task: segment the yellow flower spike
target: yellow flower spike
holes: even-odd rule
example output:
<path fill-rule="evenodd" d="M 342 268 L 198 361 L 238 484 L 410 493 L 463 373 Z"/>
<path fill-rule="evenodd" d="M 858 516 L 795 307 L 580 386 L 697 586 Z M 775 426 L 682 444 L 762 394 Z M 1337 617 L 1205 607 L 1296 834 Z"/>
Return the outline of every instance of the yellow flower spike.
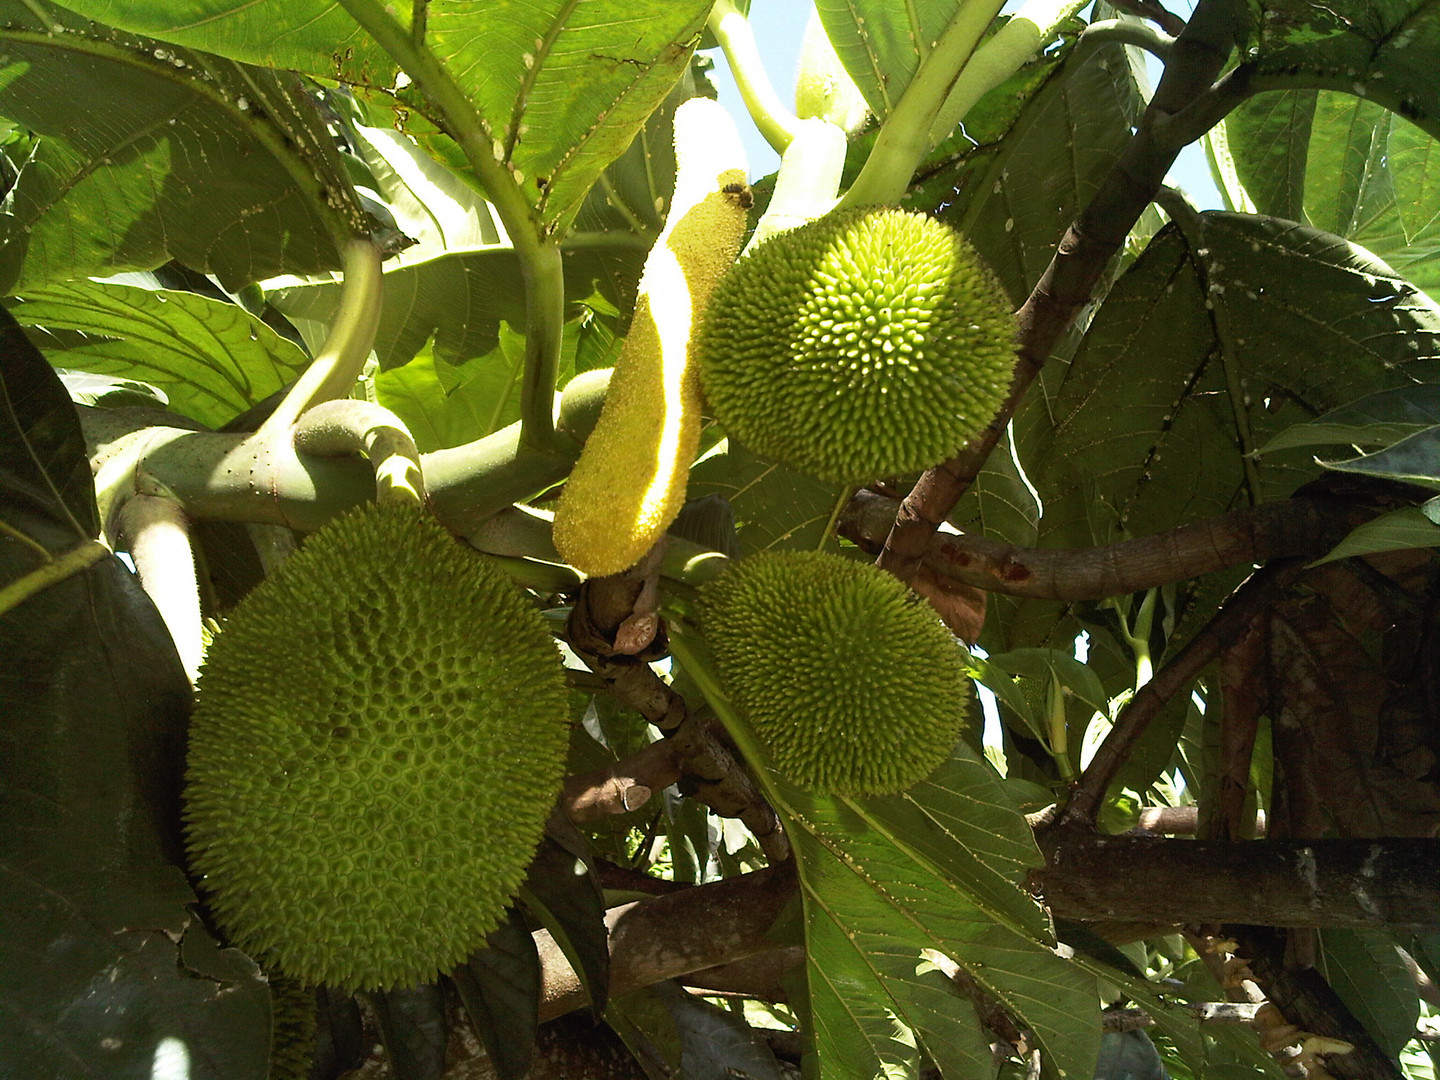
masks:
<path fill-rule="evenodd" d="M 725 108 L 708 98 L 692 98 L 675 110 L 676 186 L 665 225 L 645 263 L 631 327 L 618 359 L 602 412 L 561 497 L 554 519 L 554 540 L 560 555 L 589 576 L 616 574 L 636 563 L 661 537 L 684 503 L 688 471 L 698 449 L 702 400 L 696 367 L 690 356 L 691 333 L 716 283 L 735 259 L 746 224 L 748 197 L 746 158 L 739 136 Z"/>

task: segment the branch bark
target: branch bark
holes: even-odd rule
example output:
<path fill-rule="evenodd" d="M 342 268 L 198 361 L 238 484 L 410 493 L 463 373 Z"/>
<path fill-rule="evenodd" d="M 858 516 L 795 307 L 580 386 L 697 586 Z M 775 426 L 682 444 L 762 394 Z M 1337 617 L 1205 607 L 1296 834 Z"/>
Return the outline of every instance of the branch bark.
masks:
<path fill-rule="evenodd" d="M 1440 839 L 1409 839 L 1215 842 L 1088 834 L 1041 837 L 1048 864 L 1031 875 L 1056 916 L 1085 921 L 1130 921 L 1163 925 L 1233 922 L 1329 927 L 1435 928 L 1440 925 Z M 789 865 L 678 890 L 610 910 L 611 992 L 616 995 L 666 979 L 724 968 L 715 978 L 697 977 L 697 984 L 758 985 L 775 981 L 773 954 L 788 948 L 768 937 L 766 931 L 797 893 L 794 872 Z M 544 931 L 537 933 L 543 968 L 542 1020 L 585 1005 L 585 993 L 557 947 Z"/>
<path fill-rule="evenodd" d="M 931 535 L 920 560 L 938 576 L 992 592 L 1024 597 L 1068 601 L 1096 600 L 1157 587 L 1239 565 L 1264 562 L 1277 557 L 1318 557 L 1330 549 L 1359 521 L 1354 504 L 1341 499 L 1298 498 L 1240 510 L 1137 539 L 1086 549 L 1021 548 L 972 533 Z M 881 548 L 901 504 L 896 500 L 863 490 L 850 501 L 839 521 L 839 532 L 866 551 L 875 552 Z"/>

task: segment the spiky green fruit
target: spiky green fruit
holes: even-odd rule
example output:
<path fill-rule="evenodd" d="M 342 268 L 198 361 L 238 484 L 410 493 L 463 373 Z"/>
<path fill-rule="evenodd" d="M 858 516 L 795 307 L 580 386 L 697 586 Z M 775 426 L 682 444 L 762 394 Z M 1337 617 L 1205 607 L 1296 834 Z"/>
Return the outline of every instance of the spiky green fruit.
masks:
<path fill-rule="evenodd" d="M 918 471 L 943 460 L 986 427 L 1008 395 L 1015 363 L 1016 329 L 1007 298 L 966 241 L 944 224 L 918 214 L 884 207 L 839 212 L 769 239 L 733 267 L 715 290 L 698 339 L 702 386 L 710 407 L 728 431 L 756 452 L 827 481 L 850 483 Z"/>
<path fill-rule="evenodd" d="M 309 1080 L 316 1048 L 317 1012 L 316 990 L 292 979 L 273 974 L 270 978 L 271 1000 L 271 1048 L 268 1080 Z"/>
<path fill-rule="evenodd" d="M 482 946 L 522 882 L 560 783 L 568 740 L 567 697 L 559 655 L 537 612 L 511 584 L 424 512 L 371 504 L 320 530 L 234 610 L 206 656 L 190 733 L 185 814 L 192 866 L 204 879 L 213 910 L 236 944 L 297 980 L 352 989 L 407 985 L 433 979 Z"/>
<path fill-rule="evenodd" d="M 840 795 L 890 794 L 912 786 L 948 759 L 967 719 L 969 698 L 964 651 L 929 608 L 894 577 L 866 564 L 819 552 L 778 552 L 757 555 L 736 564 L 702 590 L 702 621 L 726 694 L 764 743 L 778 772 L 803 787 Z"/>

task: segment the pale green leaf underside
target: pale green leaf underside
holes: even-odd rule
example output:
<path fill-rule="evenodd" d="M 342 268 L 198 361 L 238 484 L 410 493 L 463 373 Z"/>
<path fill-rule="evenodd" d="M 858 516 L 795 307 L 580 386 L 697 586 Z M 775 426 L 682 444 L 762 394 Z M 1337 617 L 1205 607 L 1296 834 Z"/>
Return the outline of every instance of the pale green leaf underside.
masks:
<path fill-rule="evenodd" d="M 961 5 L 955 0 L 817 0 L 816 8 L 839 57 L 876 116 L 883 119 L 896 104 L 923 58 L 927 55 Z"/>
<path fill-rule="evenodd" d="M 44 348 L 48 339 L 41 337 L 42 348 L 55 366 L 142 381 L 163 389 L 175 411 L 216 428 L 294 380 L 309 362 L 305 352 L 235 304 L 187 292 L 150 290 L 128 285 L 83 281 L 28 290 L 11 305 L 11 312 L 23 326 L 82 332 L 87 339 L 68 348 Z"/>
<path fill-rule="evenodd" d="M 843 800 L 804 792 L 772 774 L 769 779 L 798 854 L 806 914 L 809 973 L 817 1047 L 823 1075 L 870 1077 L 877 1064 L 906 1062 L 908 1028 L 934 1053 L 939 1045 L 966 1047 L 978 1055 L 973 1008 L 960 998 L 939 997 L 921 950 L 948 955 L 1035 1031 L 1058 1067 L 1071 1077 L 1091 1074 L 1099 1040 L 1094 980 L 1053 952 L 1047 919 L 1018 883 L 1039 857 L 1024 821 L 1008 803 L 992 770 L 961 745 L 955 758 L 928 780 L 901 795 Z"/>
<path fill-rule="evenodd" d="M 1045 373 L 1045 395 L 1032 395 L 1025 408 L 1042 410 L 1054 423 L 1032 442 L 1025 463 L 1045 505 L 1042 533 L 1046 544 L 1087 545 L 1108 540 L 1107 524 L 1138 536 L 1230 510 L 1248 499 L 1243 455 L 1291 426 L 1378 389 L 1435 380 L 1440 371 L 1440 308 L 1367 253 L 1335 237 L 1286 222 L 1217 212 L 1202 215 L 1203 238 L 1193 251 L 1173 227 L 1162 233 L 1114 287 L 1072 362 Z M 1309 454 L 1295 449 L 1258 460 L 1259 500 L 1282 498 L 1318 470 Z"/>
<path fill-rule="evenodd" d="M 322 78 L 384 86 L 392 86 L 395 66 L 335 0 L 163 0 L 59 0 L 60 5 L 95 21 L 161 40 L 260 66 L 291 69 Z M 391 5 L 408 20 L 410 4 Z"/>
<path fill-rule="evenodd" d="M 195 269 L 213 272 L 232 288 L 281 271 L 312 273 L 334 264 L 335 253 L 316 192 L 303 189 L 289 167 L 270 152 L 258 120 L 228 100 L 183 55 L 77 23 L 67 33 L 46 34 L 30 9 L 16 0 L 0 0 L 0 113 L 41 136 L 33 155 L 21 165 L 3 225 L 0 290 L 155 266 L 176 257 Z"/>
<path fill-rule="evenodd" d="M 1226 119 L 1226 136 L 1242 184 L 1260 212 L 1308 224 L 1361 244 L 1415 284 L 1435 294 L 1440 291 L 1440 145 L 1432 135 L 1371 100 L 1333 91 L 1296 90 L 1258 95 L 1245 102 Z"/>

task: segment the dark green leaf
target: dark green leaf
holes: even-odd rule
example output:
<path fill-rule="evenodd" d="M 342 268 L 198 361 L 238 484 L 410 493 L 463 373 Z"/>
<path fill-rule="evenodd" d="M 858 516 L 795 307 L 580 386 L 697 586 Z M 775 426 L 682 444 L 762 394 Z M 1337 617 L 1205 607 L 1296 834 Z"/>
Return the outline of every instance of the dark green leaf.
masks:
<path fill-rule="evenodd" d="M 939 203 L 939 216 L 968 236 L 1018 307 L 1049 263 L 1064 230 L 1093 195 L 1128 141 L 1143 104 L 1130 63 L 1122 48 L 1105 47 L 1077 57 L 1054 72 L 1048 59 L 1035 62 L 1048 77 L 1043 83 L 1025 88 L 1031 95 L 1012 124 L 995 131 L 995 143 L 959 157 L 953 167 L 939 170 L 925 183 L 922 210 Z"/>
<path fill-rule="evenodd" d="M 1310 423 L 1298 425 L 1283 431 L 1255 453 L 1264 454 L 1295 447 L 1344 444 L 1357 447 L 1389 445 L 1425 429 L 1430 425 L 1402 424 L 1380 424 L 1348 425 L 1318 420 Z"/>
<path fill-rule="evenodd" d="M 692 499 L 714 494 L 727 500 L 735 516 L 740 553 L 746 555 L 773 548 L 784 550 L 815 550 L 837 501 L 844 492 L 837 486 L 825 484 L 761 459 L 733 439 L 718 444 L 691 469 L 688 491 Z M 833 550 L 833 537 L 827 546 Z"/>
<path fill-rule="evenodd" d="M 541 985 L 540 961 L 533 936 L 514 908 L 508 910 L 506 920 L 487 937 L 487 948 L 478 952 L 450 975 L 467 1012 L 481 1036 L 500 1080 L 522 1080 L 529 1068 L 538 1022 L 538 1004 Z"/>
<path fill-rule="evenodd" d="M 1030 395 L 1024 407 L 1031 433 L 1021 455 L 1045 507 L 1042 544 L 1086 546 L 1115 539 L 1115 532 L 1142 535 L 1229 510 L 1242 503 L 1283 497 L 1317 471 L 1308 454 L 1289 450 L 1247 466 L 1245 453 L 1286 428 L 1379 389 L 1435 379 L 1440 351 L 1440 308 L 1361 249 L 1332 236 L 1273 219 L 1223 213 L 1200 214 L 1199 236 L 1186 237 L 1171 225 L 1114 286 L 1071 363 L 1046 367 L 1043 393 Z M 1260 489 L 1248 491 L 1247 469 L 1253 469 Z"/>
<path fill-rule="evenodd" d="M 6 881 L 0 904 L 0 1076 L 62 1076 L 100 1080 L 149 1080 L 160 1061 L 188 1066 L 194 1080 L 264 1080 L 269 1046 L 269 993 L 256 967 L 244 955 L 218 947 L 188 909 L 196 901 L 180 868 L 179 790 L 190 690 L 169 635 L 134 577 L 115 558 L 106 558 L 0 614 L 0 870 Z M 78 422 L 58 378 L 8 318 L 1 317 L 0 385 L 5 411 L 0 417 L 0 522 L 12 539 L 0 540 L 0 580 L 7 583 L 32 569 L 37 554 L 12 538 L 24 535 L 61 550 L 84 538 L 96 512 Z"/>
<path fill-rule="evenodd" d="M 0 312 L 0 485 L 7 511 L 5 522 L 56 555 L 98 534 L 99 526 L 93 483 L 77 412 L 60 380 L 7 312 Z M 33 569 L 33 559 L 23 558 L 9 542 L 0 551 L 9 552 L 10 572 L 0 577 L 5 582 Z"/>
<path fill-rule="evenodd" d="M 223 96 L 195 57 L 55 12 L 66 32 L 51 33 L 36 20 L 39 6 L 8 0 L 0 4 L 0 41 L 6 63 L 0 70 L 0 111 L 40 136 L 32 156 L 22 164 L 4 223 L 4 253 L 0 260 L 0 289 L 6 292 L 38 284 L 158 266 L 171 258 L 216 275 L 231 288 L 282 272 L 312 273 L 331 268 L 337 260 L 318 183 L 296 179 L 313 171 L 284 141 L 288 136 L 249 108 L 248 100 Z M 277 83 L 275 73 L 253 71 L 256 81 Z"/>
<path fill-rule="evenodd" d="M 357 1002 L 352 994 L 322 986 L 318 988 L 317 1045 L 313 1065 L 313 1075 L 320 1080 L 331 1080 L 360 1066 L 369 1048 L 364 1037 L 363 1018 Z"/>
<path fill-rule="evenodd" d="M 1440 191 L 1435 182 L 1440 146 L 1434 137 L 1373 101 L 1347 93 L 1299 89 L 1258 95 L 1242 103 L 1225 121 L 1225 141 L 1244 192 L 1260 212 L 1318 227 L 1363 245 L 1416 285 L 1434 291 L 1440 284 L 1435 258 L 1440 251 Z"/>
<path fill-rule="evenodd" d="M 1366 929 L 1334 929 L 1320 932 L 1321 944 L 1320 970 L 1333 989 L 1386 1055 L 1396 1057 L 1413 1036 L 1420 1009 L 1419 998 L 1408 969 L 1390 936 L 1383 931 Z"/>
<path fill-rule="evenodd" d="M 375 1012 L 377 1022 L 396 1080 L 438 1080 L 443 1075 L 449 1031 L 444 990 L 437 982 L 420 986 L 376 991 L 368 995 Z"/>
<path fill-rule="evenodd" d="M 1159 1054 L 1147 1034 L 1142 1030 L 1122 1032 L 1106 1032 L 1102 1038 L 1100 1053 L 1094 1080 L 1166 1080 L 1167 1075 Z"/>
<path fill-rule="evenodd" d="M 1380 552 L 1435 547 L 1440 546 L 1440 526 L 1420 508 L 1405 508 L 1386 513 L 1352 530 L 1341 542 L 1314 565 L 1354 556 L 1361 556 Z"/>
<path fill-rule="evenodd" d="M 664 982 L 650 988 L 651 994 L 658 998 L 669 1012 L 681 1042 L 680 1067 L 684 1080 L 781 1080 L 781 1075 L 773 1054 L 762 1038 L 740 1017 L 690 995 L 673 982 Z"/>
<path fill-rule="evenodd" d="M 51 330 L 79 331 L 83 342 L 36 335 L 49 360 L 57 366 L 147 382 L 164 390 L 174 410 L 210 427 L 218 427 L 294 380 L 309 362 L 305 352 L 235 304 L 188 292 L 158 291 L 111 283 L 84 281 L 29 290 L 11 305 L 11 312 L 23 325 Z"/>
<path fill-rule="evenodd" d="M 597 1015 L 604 1012 L 608 996 L 609 952 L 603 893 L 584 859 L 568 850 L 547 835 L 542 841 L 520 893 L 520 900 L 527 911 L 550 932 L 579 976 Z"/>
<path fill-rule="evenodd" d="M 1307 0 L 1249 0 L 1259 73 L 1273 84 L 1292 80 L 1300 86 L 1322 85 L 1376 101 L 1440 136 L 1440 83 L 1433 77 L 1440 54 L 1440 12 L 1431 0 L 1348 0 L 1343 4 L 1327 5 Z"/>

